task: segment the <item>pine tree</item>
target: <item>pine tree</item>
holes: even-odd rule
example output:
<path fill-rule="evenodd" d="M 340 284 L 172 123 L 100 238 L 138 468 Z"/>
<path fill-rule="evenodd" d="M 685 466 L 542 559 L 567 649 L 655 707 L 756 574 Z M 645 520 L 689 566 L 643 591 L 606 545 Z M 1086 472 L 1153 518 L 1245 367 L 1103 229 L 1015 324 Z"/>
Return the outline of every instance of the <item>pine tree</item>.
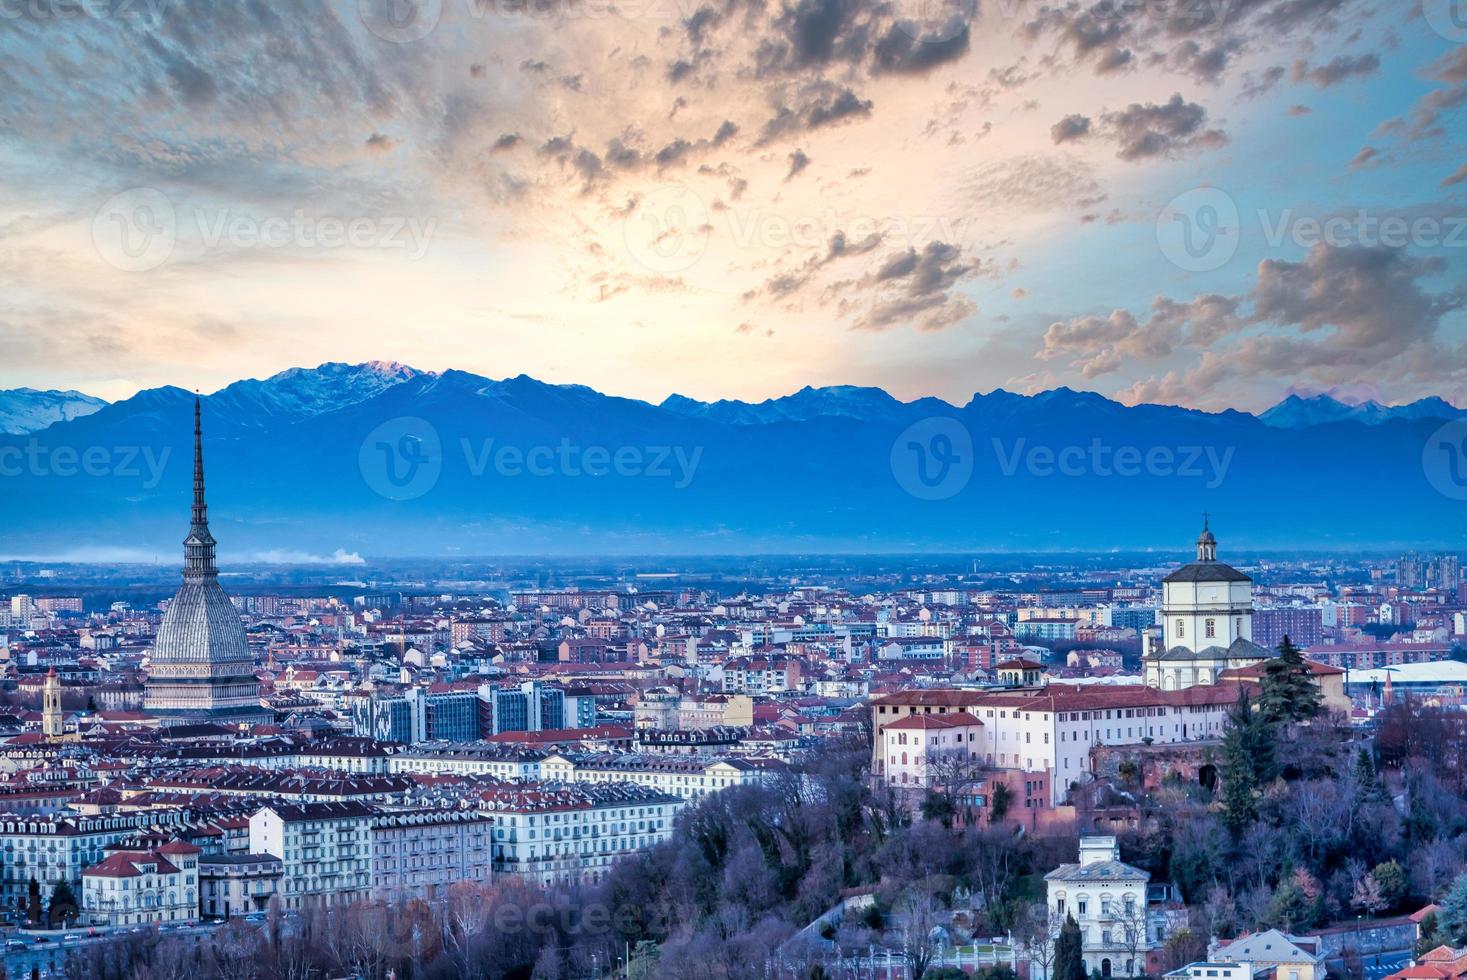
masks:
<path fill-rule="evenodd" d="M 1286 635 L 1278 647 L 1278 656 L 1262 664 L 1261 689 L 1258 708 L 1270 722 L 1284 721 L 1295 722 L 1307 720 L 1317 716 L 1321 708 L 1321 694 L 1313 679 L 1312 673 L 1301 652 Z"/>
<path fill-rule="evenodd" d="M 1436 934 L 1440 937 L 1442 942 L 1457 947 L 1467 944 L 1467 871 L 1455 878 L 1445 895 L 1438 904 L 1436 912 Z"/>
<path fill-rule="evenodd" d="M 74 894 L 68 882 L 63 879 L 56 884 L 53 890 L 48 908 L 47 916 L 49 924 L 53 927 L 58 927 L 65 924 L 66 919 L 75 917 L 79 911 Z"/>
<path fill-rule="evenodd" d="M 1072 915 L 1067 914 L 1056 941 L 1053 980 L 1086 980 L 1087 976 L 1084 964 L 1082 952 L 1083 941 L 1079 926 Z"/>
<path fill-rule="evenodd" d="M 1257 797 L 1262 788 L 1274 778 L 1275 770 L 1273 727 L 1261 712 L 1255 712 L 1245 690 L 1240 686 L 1238 700 L 1231 712 L 1221 751 L 1223 821 L 1235 834 L 1239 834 L 1257 819 Z"/>

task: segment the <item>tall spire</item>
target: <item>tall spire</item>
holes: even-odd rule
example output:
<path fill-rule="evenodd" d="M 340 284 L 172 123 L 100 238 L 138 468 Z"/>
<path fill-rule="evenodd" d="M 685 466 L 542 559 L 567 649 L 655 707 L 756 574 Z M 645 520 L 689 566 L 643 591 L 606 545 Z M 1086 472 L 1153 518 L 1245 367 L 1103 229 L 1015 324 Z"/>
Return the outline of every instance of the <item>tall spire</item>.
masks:
<path fill-rule="evenodd" d="M 217 577 L 217 568 L 215 564 L 215 542 L 208 527 L 203 464 L 201 418 L 201 402 L 196 394 L 195 405 L 193 491 L 193 499 L 190 531 L 184 543 L 185 564 L 184 577 L 186 582 L 199 582 Z"/>

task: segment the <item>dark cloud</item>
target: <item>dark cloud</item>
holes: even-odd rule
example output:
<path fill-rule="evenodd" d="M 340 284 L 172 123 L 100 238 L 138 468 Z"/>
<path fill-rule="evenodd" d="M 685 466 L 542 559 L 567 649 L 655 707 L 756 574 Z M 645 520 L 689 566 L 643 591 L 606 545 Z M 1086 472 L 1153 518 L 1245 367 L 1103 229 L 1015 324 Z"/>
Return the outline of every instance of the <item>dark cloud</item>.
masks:
<path fill-rule="evenodd" d="M 811 161 L 807 154 L 801 149 L 796 149 L 788 155 L 790 166 L 785 179 L 788 181 L 798 175 L 808 167 Z"/>
<path fill-rule="evenodd" d="M 766 122 L 761 132 L 759 142 L 763 144 L 785 136 L 796 135 L 853 118 L 869 116 L 873 102 L 861 98 L 850 88 L 835 90 L 821 83 L 804 88 L 797 98 L 797 104 L 781 106 L 775 116 Z"/>
<path fill-rule="evenodd" d="M 500 152 L 511 149 L 523 142 L 521 136 L 517 133 L 504 133 L 495 139 L 491 146 L 491 152 Z"/>
<path fill-rule="evenodd" d="M 1102 117 L 1107 136 L 1121 145 L 1117 154 L 1122 160 L 1134 161 L 1154 157 L 1173 156 L 1193 149 L 1218 147 L 1227 144 L 1226 134 L 1217 129 L 1203 129 L 1207 112 L 1201 105 L 1184 101 L 1180 94 L 1176 94 L 1164 104 L 1134 103 L 1117 112 L 1107 112 Z"/>
<path fill-rule="evenodd" d="M 721 147 L 739 132 L 739 127 L 730 120 L 725 119 L 721 124 L 712 139 L 712 145 L 715 147 Z"/>
<path fill-rule="evenodd" d="M 1301 261 L 1267 260 L 1259 264 L 1254 287 L 1242 296 L 1204 295 L 1186 304 L 1158 296 L 1144 321 L 1126 310 L 1056 322 L 1046 329 L 1038 359 L 1064 359 L 1085 378 L 1116 371 L 1125 362 L 1161 361 L 1190 351 L 1200 356 L 1193 367 L 1136 383 L 1127 400 L 1191 402 L 1200 394 L 1259 377 L 1287 377 L 1300 382 L 1335 384 L 1358 379 L 1364 372 L 1375 378 L 1436 380 L 1463 373 L 1460 344 L 1442 339 L 1442 319 L 1467 305 L 1467 288 L 1458 286 L 1444 292 L 1428 293 L 1421 283 L 1439 276 L 1446 266 L 1440 259 L 1413 257 L 1401 249 L 1378 246 L 1338 247 L 1317 243 Z"/>
<path fill-rule="evenodd" d="M 968 24 L 956 13 L 948 23 L 940 27 L 925 30 L 915 23 L 908 21 L 891 24 L 873 49 L 874 69 L 876 73 L 912 74 L 925 72 L 939 65 L 958 59 L 969 49 L 970 31 Z"/>
<path fill-rule="evenodd" d="M 1053 143 L 1058 144 L 1078 140 L 1090 135 L 1092 127 L 1092 121 L 1089 117 L 1078 114 L 1069 114 L 1052 126 L 1050 132 Z"/>

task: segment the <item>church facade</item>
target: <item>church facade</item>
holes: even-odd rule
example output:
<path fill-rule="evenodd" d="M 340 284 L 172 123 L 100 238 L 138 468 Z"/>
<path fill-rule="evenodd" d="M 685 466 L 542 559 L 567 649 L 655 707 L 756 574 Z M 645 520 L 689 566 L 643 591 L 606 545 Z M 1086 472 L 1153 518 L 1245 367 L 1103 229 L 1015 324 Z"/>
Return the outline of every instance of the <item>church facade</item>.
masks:
<path fill-rule="evenodd" d="M 1245 573 L 1217 560 L 1217 541 L 1206 524 L 1197 542 L 1197 560 L 1175 570 L 1163 580 L 1163 600 L 1160 621 L 1162 636 L 1143 656 L 1145 684 L 1164 691 L 1217 684 L 1223 670 L 1250 666 L 1271 658 L 1275 654 L 1252 641 L 1252 581 Z"/>
<path fill-rule="evenodd" d="M 184 542 L 183 583 L 163 617 L 150 658 L 143 708 L 166 724 L 216 722 L 228 725 L 266 723 L 273 718 L 260 702 L 260 687 L 241 617 L 219 583 L 215 555 L 216 542 L 209 530 L 205 497 L 200 408 L 196 398 L 192 518 L 189 532 Z"/>

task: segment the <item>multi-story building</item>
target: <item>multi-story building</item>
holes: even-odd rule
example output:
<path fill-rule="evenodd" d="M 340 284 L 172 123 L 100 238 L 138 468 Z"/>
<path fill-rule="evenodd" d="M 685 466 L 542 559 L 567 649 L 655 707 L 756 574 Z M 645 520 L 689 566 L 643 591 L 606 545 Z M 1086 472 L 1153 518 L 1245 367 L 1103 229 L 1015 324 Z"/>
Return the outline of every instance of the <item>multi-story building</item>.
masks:
<path fill-rule="evenodd" d="M 199 859 L 201 848 L 176 840 L 154 850 L 113 852 L 100 862 L 85 869 L 82 876 L 81 911 L 87 923 L 109 927 L 192 921 L 199 916 Z"/>
<path fill-rule="evenodd" d="M 888 784 L 899 789 L 924 789 L 933 786 L 936 780 L 942 778 L 942 763 L 958 764 L 981 759 L 983 724 L 970 713 L 961 711 L 947 714 L 912 714 L 885 726 L 881 732 L 882 745 L 881 752 L 885 759 L 885 778 Z"/>
<path fill-rule="evenodd" d="M 1231 941 L 1214 941 L 1209 945 L 1208 959 L 1249 965 L 1255 975 L 1266 972 L 1279 980 L 1315 980 L 1326 974 L 1325 956 L 1320 938 L 1316 936 L 1296 936 L 1274 928 L 1256 933 L 1243 935 Z"/>
<path fill-rule="evenodd" d="M 425 744 L 390 757 L 389 770 L 394 773 L 420 773 L 471 776 L 489 776 L 506 780 L 531 780 L 540 778 L 540 764 L 546 753 L 536 750 L 483 742 L 466 744 L 460 743 Z"/>
<path fill-rule="evenodd" d="M 625 783 L 609 785 L 547 783 L 536 787 L 504 787 L 485 791 L 479 808 L 493 820 L 493 872 L 521 876 L 548 884 L 560 880 L 599 881 L 614 861 L 668 838 L 682 800 L 668 794 Z"/>
<path fill-rule="evenodd" d="M 540 681 L 527 681 L 515 688 L 498 687 L 493 692 L 493 735 L 508 731 L 536 731 L 566 728 L 566 697 L 563 689 L 545 686 Z"/>
<path fill-rule="evenodd" d="M 372 855 L 372 890 L 375 895 L 395 899 L 412 897 L 432 899 L 446 892 L 449 886 L 457 882 L 488 884 L 492 873 L 491 820 L 487 815 L 471 810 L 432 809 L 390 810 L 379 814 L 371 821 Z"/>
<path fill-rule="evenodd" d="M 1048 908 L 1056 918 L 1074 917 L 1082 935 L 1082 958 L 1088 974 L 1103 976 L 1145 976 L 1147 954 L 1153 946 L 1153 937 L 1147 927 L 1147 889 L 1150 873 L 1121 862 L 1115 836 L 1084 836 L 1079 839 L 1079 863 L 1063 864 L 1045 876 Z"/>
<path fill-rule="evenodd" d="M 205 916 L 227 918 L 263 911 L 268 907 L 270 899 L 278 892 L 284 869 L 282 858 L 271 854 L 228 853 L 201 855 L 199 866 L 201 909 Z"/>
<path fill-rule="evenodd" d="M 1311 647 L 1323 641 L 1323 610 L 1318 606 L 1276 606 L 1255 609 L 1253 616 L 1253 641 L 1265 649 L 1276 650 L 1286 635 L 1295 647 L 1302 648 Z"/>
<path fill-rule="evenodd" d="M 728 758 L 714 759 L 662 754 L 586 754 L 554 753 L 540 763 L 540 778 L 568 783 L 631 783 L 686 800 L 694 800 L 729 787 L 767 781 L 786 769 L 784 764 L 771 759 Z"/>
<path fill-rule="evenodd" d="M 250 817 L 250 852 L 278 856 L 282 861 L 281 902 L 285 910 L 297 910 L 309 906 L 351 902 L 368 897 L 371 889 L 373 843 L 372 824 L 379 811 L 371 805 L 355 802 L 266 805 Z"/>
<path fill-rule="evenodd" d="M 83 870 L 102 861 L 107 846 L 143 833 L 164 833 L 184 825 L 186 814 L 182 809 L 152 809 L 138 812 L 72 817 L 6 814 L 0 816 L 0 906 L 24 910 L 30 880 L 34 876 L 46 896 L 63 880 L 77 893 L 81 891 Z"/>
<path fill-rule="evenodd" d="M 1041 690 L 989 691 L 942 689 L 919 689 L 880 696 L 871 701 L 874 745 L 884 747 L 884 729 L 910 715 L 968 712 L 983 724 L 980 744 L 984 765 L 1048 775 L 1055 803 L 1063 802 L 1071 787 L 1089 779 L 1089 757 L 1092 746 L 1139 744 L 1146 739 L 1158 744 L 1220 737 L 1226 727 L 1228 712 L 1237 700 L 1237 682 L 1167 691 L 1140 685 L 1068 685 L 1052 683 Z M 887 758 L 879 751 L 873 751 L 872 773 L 886 779 Z"/>
<path fill-rule="evenodd" d="M 735 657 L 724 664 L 723 679 L 723 689 L 725 693 L 750 695 L 773 694 L 799 689 L 802 672 L 802 664 L 798 658 L 778 656 Z"/>

